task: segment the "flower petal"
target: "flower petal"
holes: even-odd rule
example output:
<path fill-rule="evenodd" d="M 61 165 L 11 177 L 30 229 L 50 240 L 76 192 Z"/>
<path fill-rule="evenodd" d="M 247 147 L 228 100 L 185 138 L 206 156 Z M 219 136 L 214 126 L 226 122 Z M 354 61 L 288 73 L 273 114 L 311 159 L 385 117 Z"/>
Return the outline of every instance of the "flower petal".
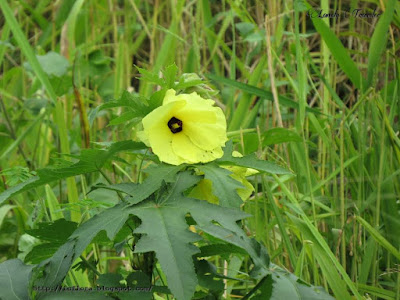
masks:
<path fill-rule="evenodd" d="M 148 135 L 143 131 L 138 131 L 137 133 L 137 137 L 145 144 L 147 145 L 145 146 L 151 147 L 150 143 L 149 142 Z"/>
<path fill-rule="evenodd" d="M 204 150 L 211 150 L 217 147 L 220 147 L 224 145 L 226 140 L 225 129 L 217 126 L 213 124 L 207 124 L 187 122 L 184 125 L 184 132 L 196 146 Z"/>
<path fill-rule="evenodd" d="M 168 126 L 159 126 L 153 129 L 149 134 L 149 141 L 152 148 L 153 153 L 154 153 L 159 157 L 160 161 L 175 165 L 183 164 L 181 163 L 185 162 L 178 156 L 174 152 L 172 147 L 172 143 L 174 134 L 169 130 Z"/>
<path fill-rule="evenodd" d="M 186 105 L 186 101 L 176 101 L 170 103 L 166 105 L 163 105 L 155 109 L 150 113 L 143 118 L 142 123 L 145 131 L 147 131 L 152 128 L 164 125 L 168 128 L 167 122 L 168 124 L 168 122 L 174 115 L 179 109 Z"/>
<path fill-rule="evenodd" d="M 182 132 L 178 134 L 174 134 L 172 141 L 172 148 L 175 154 L 185 161 L 189 163 L 208 162 L 216 159 L 222 157 L 223 153 L 222 149 L 220 148 L 209 150 L 211 151 L 201 149 L 196 146 L 191 142 L 190 138 Z"/>
<path fill-rule="evenodd" d="M 174 115 L 174 113 L 186 104 L 184 101 L 176 101 L 166 105 L 160 106 L 144 117 L 142 121 L 144 132 L 139 134 L 139 138 L 144 142 L 148 142 L 151 147 L 153 152 L 159 157 L 160 161 L 176 165 L 183 163 L 183 161 L 177 156 L 174 153 L 171 146 L 173 133 L 170 130 L 168 126 L 168 122 Z"/>

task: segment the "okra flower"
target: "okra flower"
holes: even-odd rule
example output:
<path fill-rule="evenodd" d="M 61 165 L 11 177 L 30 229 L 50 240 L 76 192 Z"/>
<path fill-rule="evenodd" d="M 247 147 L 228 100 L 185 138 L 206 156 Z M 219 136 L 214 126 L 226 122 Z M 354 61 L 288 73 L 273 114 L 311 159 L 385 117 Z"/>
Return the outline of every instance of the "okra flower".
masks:
<path fill-rule="evenodd" d="M 215 107 L 213 100 L 201 98 L 197 93 L 175 95 L 175 90 L 171 89 L 167 91 L 163 101 L 163 105 L 157 108 L 144 117 L 142 121 L 143 127 L 143 131 L 138 132 L 138 137 L 151 148 L 153 152 L 159 157 L 160 161 L 175 165 L 186 163 L 205 163 L 216 159 L 222 157 L 223 153 L 222 148 L 227 140 L 226 131 L 226 120 L 223 112 L 219 107 Z"/>

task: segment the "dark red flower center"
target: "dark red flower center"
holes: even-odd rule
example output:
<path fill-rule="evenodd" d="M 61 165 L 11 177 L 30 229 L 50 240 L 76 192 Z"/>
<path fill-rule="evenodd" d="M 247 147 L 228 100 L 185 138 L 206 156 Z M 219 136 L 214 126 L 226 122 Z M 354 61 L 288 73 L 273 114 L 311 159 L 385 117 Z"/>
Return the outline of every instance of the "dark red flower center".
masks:
<path fill-rule="evenodd" d="M 168 122 L 168 126 L 171 132 L 174 133 L 174 134 L 182 131 L 183 127 L 182 128 L 183 124 L 182 121 L 174 117 L 172 117 Z"/>

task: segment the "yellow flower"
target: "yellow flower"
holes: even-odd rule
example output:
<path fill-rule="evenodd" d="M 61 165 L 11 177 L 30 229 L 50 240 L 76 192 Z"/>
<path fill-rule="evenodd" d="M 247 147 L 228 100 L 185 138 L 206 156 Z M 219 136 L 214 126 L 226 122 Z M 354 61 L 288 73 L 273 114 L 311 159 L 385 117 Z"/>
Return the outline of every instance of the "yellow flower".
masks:
<path fill-rule="evenodd" d="M 214 101 L 209 99 L 205 99 L 201 97 L 196 93 L 176 95 L 175 90 L 171 89 L 167 91 L 163 101 L 163 105 L 157 108 L 142 119 L 143 131 L 138 132 L 138 137 L 151 148 L 161 161 L 174 165 L 178 165 L 184 163 L 191 163 L 208 162 L 216 159 L 222 157 L 223 153 L 222 148 L 227 140 L 226 133 L 226 121 L 223 111 L 218 107 L 213 107 Z"/>

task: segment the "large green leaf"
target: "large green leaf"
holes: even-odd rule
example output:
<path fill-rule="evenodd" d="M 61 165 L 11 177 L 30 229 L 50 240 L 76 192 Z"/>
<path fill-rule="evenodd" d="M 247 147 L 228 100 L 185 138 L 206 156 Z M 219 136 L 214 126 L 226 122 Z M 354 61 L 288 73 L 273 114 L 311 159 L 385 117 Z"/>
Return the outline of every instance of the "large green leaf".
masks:
<path fill-rule="evenodd" d="M 248 216 L 239 210 L 222 207 L 211 204 L 206 201 L 186 198 L 182 195 L 184 191 L 198 182 L 201 177 L 192 175 L 187 171 L 179 174 L 176 182 L 172 184 L 168 192 L 159 198 L 141 202 L 130 209 L 132 213 L 138 216 L 143 224 L 135 231 L 146 235 L 136 245 L 135 252 L 143 252 L 154 251 L 167 278 L 169 288 L 177 299 L 190 299 L 193 294 L 197 281 L 191 256 L 199 251 L 192 243 L 200 237 L 189 231 L 185 218 L 188 212 L 202 229 L 212 225 L 219 228 L 225 227 L 224 236 L 239 235 L 242 240 L 240 247 L 245 243 L 252 244 L 244 233 L 235 222 Z M 214 225 L 216 221 L 220 226 Z"/>
<path fill-rule="evenodd" d="M 185 218 L 187 210 L 175 200 L 179 197 L 177 192 L 195 184 L 200 178 L 185 176 L 185 182 L 178 180 L 170 193 L 159 200 L 146 201 L 141 203 L 133 209 L 133 213 L 141 219 L 142 223 L 134 232 L 144 234 L 136 245 L 135 252 L 147 252 L 154 251 L 167 278 L 169 288 L 174 294 L 177 299 L 191 299 L 197 284 L 197 278 L 194 269 L 192 256 L 199 251 L 192 243 L 199 240 L 201 237 L 188 230 L 188 226 Z M 184 202 L 185 198 L 180 200 Z"/>
<path fill-rule="evenodd" d="M 11 259 L 0 264 L 0 299 L 9 300 L 26 300 L 30 299 L 28 295 L 28 287 L 29 277 L 30 273 L 34 266 L 32 265 L 24 265 L 21 260 L 17 259 Z"/>
<path fill-rule="evenodd" d="M 333 300 L 334 298 L 327 293 L 321 288 L 309 285 L 294 275 L 275 265 L 271 265 L 271 272 L 261 280 L 243 299 L 260 300 L 278 300 L 282 299 L 305 300 Z"/>
<path fill-rule="evenodd" d="M 135 247 L 135 252 L 145 252 L 154 251 L 167 278 L 168 286 L 177 299 L 191 299 L 197 283 L 197 279 L 193 264 L 193 255 L 199 252 L 198 248 L 192 244 L 201 237 L 189 231 L 185 216 L 189 213 L 199 227 L 225 241 L 230 242 L 250 252 L 257 269 L 265 269 L 269 262 L 268 255 L 250 239 L 246 235 L 235 222 L 248 216 L 247 214 L 237 209 L 226 208 L 211 204 L 206 201 L 187 198 L 183 196 L 183 192 L 197 183 L 202 177 L 191 174 L 192 171 L 179 172 L 176 179 L 173 183 L 165 184 L 155 193 L 147 199 L 136 204 L 121 203 L 97 215 L 79 227 L 70 237 L 67 243 L 60 247 L 53 257 L 41 263 L 36 269 L 33 277 L 32 284 L 39 286 L 54 287 L 61 284 L 72 264 L 99 233 L 104 230 L 109 238 L 113 239 L 131 214 L 138 216 L 143 223 L 134 231 L 143 235 Z"/>
<path fill-rule="evenodd" d="M 199 214 L 196 218 L 198 224 L 198 228 L 211 235 L 243 249 L 247 252 L 253 261 L 254 267 L 251 272 L 251 276 L 254 278 L 261 278 L 266 275 L 268 270 L 270 259 L 265 247 L 260 244 L 254 239 L 249 239 L 247 236 L 237 225 L 230 222 L 226 223 L 224 222 L 225 216 L 221 218 L 215 217 L 209 212 L 209 216 Z M 219 222 L 222 226 L 215 225 L 211 220 L 218 220 L 223 222 Z M 234 211 L 228 212 L 226 210 L 225 214 L 230 213 L 234 214 Z M 215 210 L 218 214 L 223 212 Z"/>
<path fill-rule="evenodd" d="M 204 165 L 198 166 L 198 169 L 205 174 L 205 179 L 212 181 L 212 186 L 213 194 L 218 197 L 220 205 L 226 207 L 239 207 L 243 202 L 238 194 L 236 190 L 244 187 L 243 185 L 236 180 L 231 177 L 232 172 L 220 167 L 217 164 L 211 163 Z"/>
<path fill-rule="evenodd" d="M 35 286 L 43 286 L 53 288 L 61 284 L 69 270 L 72 264 L 81 254 L 93 239 L 102 231 L 106 231 L 108 237 L 111 241 L 125 223 L 130 213 L 126 210 L 127 204 L 121 203 L 95 216 L 81 226 L 72 234 L 67 242 L 59 248 L 55 254 L 49 259 L 38 265 L 34 271 L 34 275 L 32 278 L 32 284 Z M 43 293 L 39 297 L 43 297 Z"/>
<path fill-rule="evenodd" d="M 172 182 L 175 180 L 176 174 L 180 169 L 184 167 L 183 165 L 178 166 L 163 164 L 155 166 L 152 166 L 142 171 L 149 174 L 142 184 L 130 183 L 124 183 L 112 185 L 98 185 L 93 187 L 92 189 L 102 188 L 124 193 L 131 197 L 126 198 L 127 201 L 133 203 L 138 203 L 146 198 L 156 191 L 159 187 L 160 188 L 163 181 L 168 182 Z"/>
<path fill-rule="evenodd" d="M 27 230 L 26 233 L 39 239 L 48 241 L 53 242 L 65 242 L 72 233 L 76 230 L 77 226 L 75 222 L 68 221 L 64 219 L 60 219 L 53 222 L 43 222 L 38 224 L 38 228 L 36 229 Z"/>
<path fill-rule="evenodd" d="M 123 141 L 119 142 L 113 143 L 105 150 L 101 149 L 84 149 L 79 157 L 79 161 L 68 166 L 56 168 L 57 167 L 49 167 L 37 170 L 37 176 L 33 177 L 26 181 L 10 188 L 1 194 L 0 195 L 0 204 L 9 198 L 19 193 L 54 181 L 78 175 L 97 171 L 110 159 L 117 153 L 123 151 L 145 149 L 146 147 L 143 143 L 128 141 Z"/>

